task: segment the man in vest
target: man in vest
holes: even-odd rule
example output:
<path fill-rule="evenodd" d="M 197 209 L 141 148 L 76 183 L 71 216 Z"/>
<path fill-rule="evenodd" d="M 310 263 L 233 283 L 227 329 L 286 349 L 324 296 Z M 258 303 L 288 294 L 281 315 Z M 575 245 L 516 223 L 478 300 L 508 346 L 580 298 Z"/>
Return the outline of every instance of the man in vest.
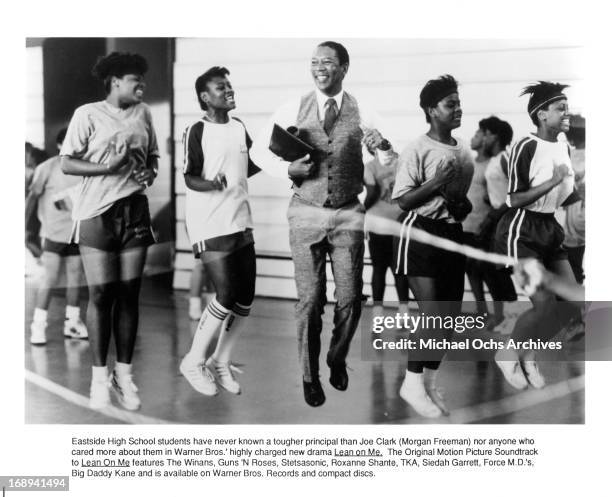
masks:
<path fill-rule="evenodd" d="M 330 385 L 342 391 L 347 389 L 346 357 L 361 314 L 364 243 L 364 208 L 357 198 L 363 187 L 363 149 L 374 150 L 388 144 L 377 129 L 375 116 L 361 108 L 355 98 L 343 90 L 343 80 L 349 68 L 349 55 L 344 46 L 331 40 L 317 45 L 311 60 L 311 72 L 315 85 L 314 91 L 280 108 L 272 117 L 255 142 L 251 151 L 253 159 L 263 170 L 274 176 L 291 178 L 294 194 L 289 206 L 290 244 L 294 263 L 298 300 L 296 311 L 299 359 L 302 367 L 305 402 L 314 407 L 322 405 L 326 398 L 319 379 L 320 336 L 326 295 L 326 255 L 330 256 L 335 286 L 334 328 L 326 361 L 330 369 Z M 268 148 L 274 122 L 284 128 L 297 126 L 300 138 L 315 148 L 315 152 L 291 163 L 284 161 L 270 152 Z M 380 153 L 382 164 L 392 162 L 393 153 Z"/>

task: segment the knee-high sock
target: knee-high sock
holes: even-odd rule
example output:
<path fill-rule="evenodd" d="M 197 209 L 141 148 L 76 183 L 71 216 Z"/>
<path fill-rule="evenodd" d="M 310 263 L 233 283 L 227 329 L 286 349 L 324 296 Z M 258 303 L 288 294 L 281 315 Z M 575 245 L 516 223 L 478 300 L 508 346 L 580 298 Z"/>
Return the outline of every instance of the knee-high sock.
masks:
<path fill-rule="evenodd" d="M 216 299 L 213 299 L 203 312 L 198 324 L 188 356 L 199 361 L 204 359 L 209 345 L 216 332 L 220 329 L 225 319 L 228 315 L 230 311 L 222 306 Z"/>
<path fill-rule="evenodd" d="M 251 307 L 236 303 L 233 308 L 229 316 L 226 324 L 221 331 L 213 357 L 218 362 L 226 363 L 230 361 L 232 351 L 238 339 L 245 327 L 250 311 Z"/>

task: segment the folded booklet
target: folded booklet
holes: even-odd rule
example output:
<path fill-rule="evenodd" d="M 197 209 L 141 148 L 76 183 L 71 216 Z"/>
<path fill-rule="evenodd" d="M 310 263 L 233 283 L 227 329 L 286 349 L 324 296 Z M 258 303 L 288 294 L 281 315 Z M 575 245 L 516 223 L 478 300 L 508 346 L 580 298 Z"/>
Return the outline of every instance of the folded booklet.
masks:
<path fill-rule="evenodd" d="M 279 124 L 274 124 L 273 130 L 270 142 L 269 150 L 286 161 L 292 162 L 303 157 L 307 154 L 311 154 L 311 159 L 314 148 L 287 130 L 283 129 Z"/>

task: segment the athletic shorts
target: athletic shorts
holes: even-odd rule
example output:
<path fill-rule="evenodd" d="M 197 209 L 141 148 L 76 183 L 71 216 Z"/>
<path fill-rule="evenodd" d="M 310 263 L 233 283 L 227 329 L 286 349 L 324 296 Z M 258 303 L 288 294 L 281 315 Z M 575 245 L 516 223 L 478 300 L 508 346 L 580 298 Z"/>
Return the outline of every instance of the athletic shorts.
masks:
<path fill-rule="evenodd" d="M 368 235 L 368 244 L 370 256 L 373 265 L 385 267 L 393 267 L 392 263 L 393 259 L 393 235 L 381 235 L 371 232 Z"/>
<path fill-rule="evenodd" d="M 48 239 L 44 239 L 43 242 L 42 248 L 44 252 L 49 252 L 57 254 L 62 257 L 79 255 L 79 249 L 77 244 L 73 243 L 66 243 L 58 242 Z"/>
<path fill-rule="evenodd" d="M 564 231 L 562 227 L 556 220 L 553 213 L 541 213 L 519 208 L 511 208 L 503 215 L 498 224 L 495 239 L 495 251 L 506 255 L 514 259 L 529 258 L 535 258 L 541 262 L 547 267 L 553 262 L 567 259 L 568 255 L 562 244 L 564 240 Z"/>
<path fill-rule="evenodd" d="M 410 229 L 417 228 L 436 236 L 461 244 L 463 237 L 462 227 L 460 223 L 448 223 L 443 220 L 434 220 L 418 215 L 414 211 L 401 214 L 397 221 L 402 225 L 399 238 L 394 236 L 392 269 L 395 274 L 439 278 L 454 276 L 460 272 L 464 273 L 465 263 L 465 256 L 422 243 L 410 238 Z"/>
<path fill-rule="evenodd" d="M 140 194 L 135 194 L 117 201 L 107 210 L 101 214 L 92 218 L 79 221 L 78 242 L 80 246 L 90 247 L 109 252 L 118 252 L 129 248 L 146 247 L 155 243 L 155 239 L 152 231 L 147 196 Z"/>
<path fill-rule="evenodd" d="M 478 275 L 486 284 L 491 296 L 494 301 L 516 301 L 517 299 L 515 288 L 510 275 L 510 270 L 491 263 L 473 259 L 468 257 L 466 264 L 466 272 Z M 476 237 L 474 233 L 464 232 L 464 244 L 476 248 L 489 252 L 491 250 L 490 243 Z"/>
<path fill-rule="evenodd" d="M 212 238 L 193 244 L 192 248 L 195 258 L 200 258 L 204 264 L 210 261 L 234 252 L 250 244 L 254 244 L 252 229 L 248 228 L 243 231 Z"/>

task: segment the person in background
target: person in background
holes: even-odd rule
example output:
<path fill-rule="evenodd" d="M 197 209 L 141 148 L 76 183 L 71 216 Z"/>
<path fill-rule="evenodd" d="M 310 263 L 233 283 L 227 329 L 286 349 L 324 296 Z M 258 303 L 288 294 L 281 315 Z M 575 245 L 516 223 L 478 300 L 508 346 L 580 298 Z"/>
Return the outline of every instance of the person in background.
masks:
<path fill-rule="evenodd" d="M 393 270 L 393 236 L 376 232 L 376 218 L 395 220 L 402 214 L 401 208 L 391 198 L 396 175 L 398 154 L 394 152 L 391 164 L 387 166 L 382 166 L 377 158 L 367 162 L 364 168 L 364 182 L 366 189 L 366 196 L 364 200 L 364 206 L 366 210 L 365 223 L 365 228 L 370 256 L 372 263 L 372 297 L 374 304 L 373 315 L 382 315 L 382 305 L 386 284 L 386 273 L 388 269 Z M 399 302 L 399 312 L 403 314 L 408 312 L 409 290 L 407 278 L 393 273 L 394 280 Z"/>
<path fill-rule="evenodd" d="M 26 227 L 33 225 L 29 218 L 35 216 L 39 219 L 42 242 L 41 260 L 44 271 L 37 293 L 33 319 L 30 329 L 30 342 L 34 345 L 44 345 L 46 341 L 47 314 L 52 292 L 58 282 L 62 268 L 65 266 L 66 278 L 66 316 L 64 324 L 64 336 L 68 338 L 88 339 L 87 329 L 80 317 L 79 298 L 79 289 L 83 271 L 78 246 L 69 242 L 72 225 L 71 215 L 72 205 L 72 198 L 75 194 L 75 188 L 79 182 L 78 178 L 67 176 L 62 172 L 60 157 L 55 155 L 38 166 L 35 170 L 26 203 Z M 60 149 L 66 134 L 66 129 L 62 129 L 57 135 L 56 144 Z M 29 232 L 25 239 L 31 239 L 34 234 Z"/>
<path fill-rule="evenodd" d="M 576 188 L 579 196 L 579 200 L 565 207 L 566 215 L 564 224 L 565 238 L 562 246 L 567 250 L 569 262 L 577 282 L 582 284 L 584 280 L 584 273 L 583 262 L 585 250 L 585 202 L 586 198 L 585 185 L 585 119 L 578 115 L 571 115 L 570 120 L 570 128 L 566 135 L 569 143 L 573 147 L 570 151 L 571 164 L 576 178 Z"/>
<path fill-rule="evenodd" d="M 585 250 L 585 204 L 586 198 L 585 183 L 585 118 L 579 115 L 571 115 L 570 120 L 570 129 L 566 134 L 568 141 L 572 147 L 570 151 L 570 156 L 576 179 L 576 188 L 580 199 L 565 207 L 565 217 L 564 224 L 565 238 L 562 246 L 567 250 L 569 262 L 577 282 L 582 285 L 585 278 L 583 262 Z M 585 324 L 582 317 L 576 317 L 566 329 L 566 339 L 572 341 L 579 340 L 585 333 Z"/>
<path fill-rule="evenodd" d="M 472 149 L 478 146 L 480 161 L 476 158 L 474 178 L 467 195 L 474 208 L 463 223 L 465 243 L 486 251 L 493 251 L 493 239 L 497 222 L 506 209 L 505 198 L 508 186 L 506 149 L 512 140 L 513 132 L 509 124 L 493 116 L 480 121 L 478 129 L 472 140 Z M 503 323 L 506 318 L 504 314 L 504 302 L 516 301 L 517 297 L 511 278 L 507 271 L 489 263 L 467 259 L 466 271 L 476 301 L 478 314 L 488 314 L 488 329 L 493 329 Z M 490 314 L 485 300 L 483 282 L 487 285 L 493 301 L 493 314 Z"/>
<path fill-rule="evenodd" d="M 485 175 L 485 171 L 490 159 L 485 146 L 484 134 L 485 134 L 485 122 L 497 118 L 493 116 L 479 121 L 479 126 L 471 140 L 470 147 L 477 154 L 474 160 L 474 174 L 467 195 L 472 205 L 472 210 L 462 223 L 464 235 L 464 243 L 474 247 L 484 249 L 484 242 L 480 238 L 480 227 L 491 209 L 487 196 Z M 466 262 L 466 272 L 476 304 L 476 312 L 481 315 L 488 315 L 488 310 L 484 294 L 484 280 L 488 265 L 480 261 L 468 258 Z M 493 316 L 489 316 L 489 323 Z"/>
<path fill-rule="evenodd" d="M 188 308 L 188 315 L 191 320 L 198 321 L 202 315 L 203 309 L 203 296 L 206 306 L 214 297 L 214 289 L 212 288 L 211 281 L 207 275 L 205 265 L 197 261 L 196 261 L 192 269 L 190 276 L 190 282 Z"/>

